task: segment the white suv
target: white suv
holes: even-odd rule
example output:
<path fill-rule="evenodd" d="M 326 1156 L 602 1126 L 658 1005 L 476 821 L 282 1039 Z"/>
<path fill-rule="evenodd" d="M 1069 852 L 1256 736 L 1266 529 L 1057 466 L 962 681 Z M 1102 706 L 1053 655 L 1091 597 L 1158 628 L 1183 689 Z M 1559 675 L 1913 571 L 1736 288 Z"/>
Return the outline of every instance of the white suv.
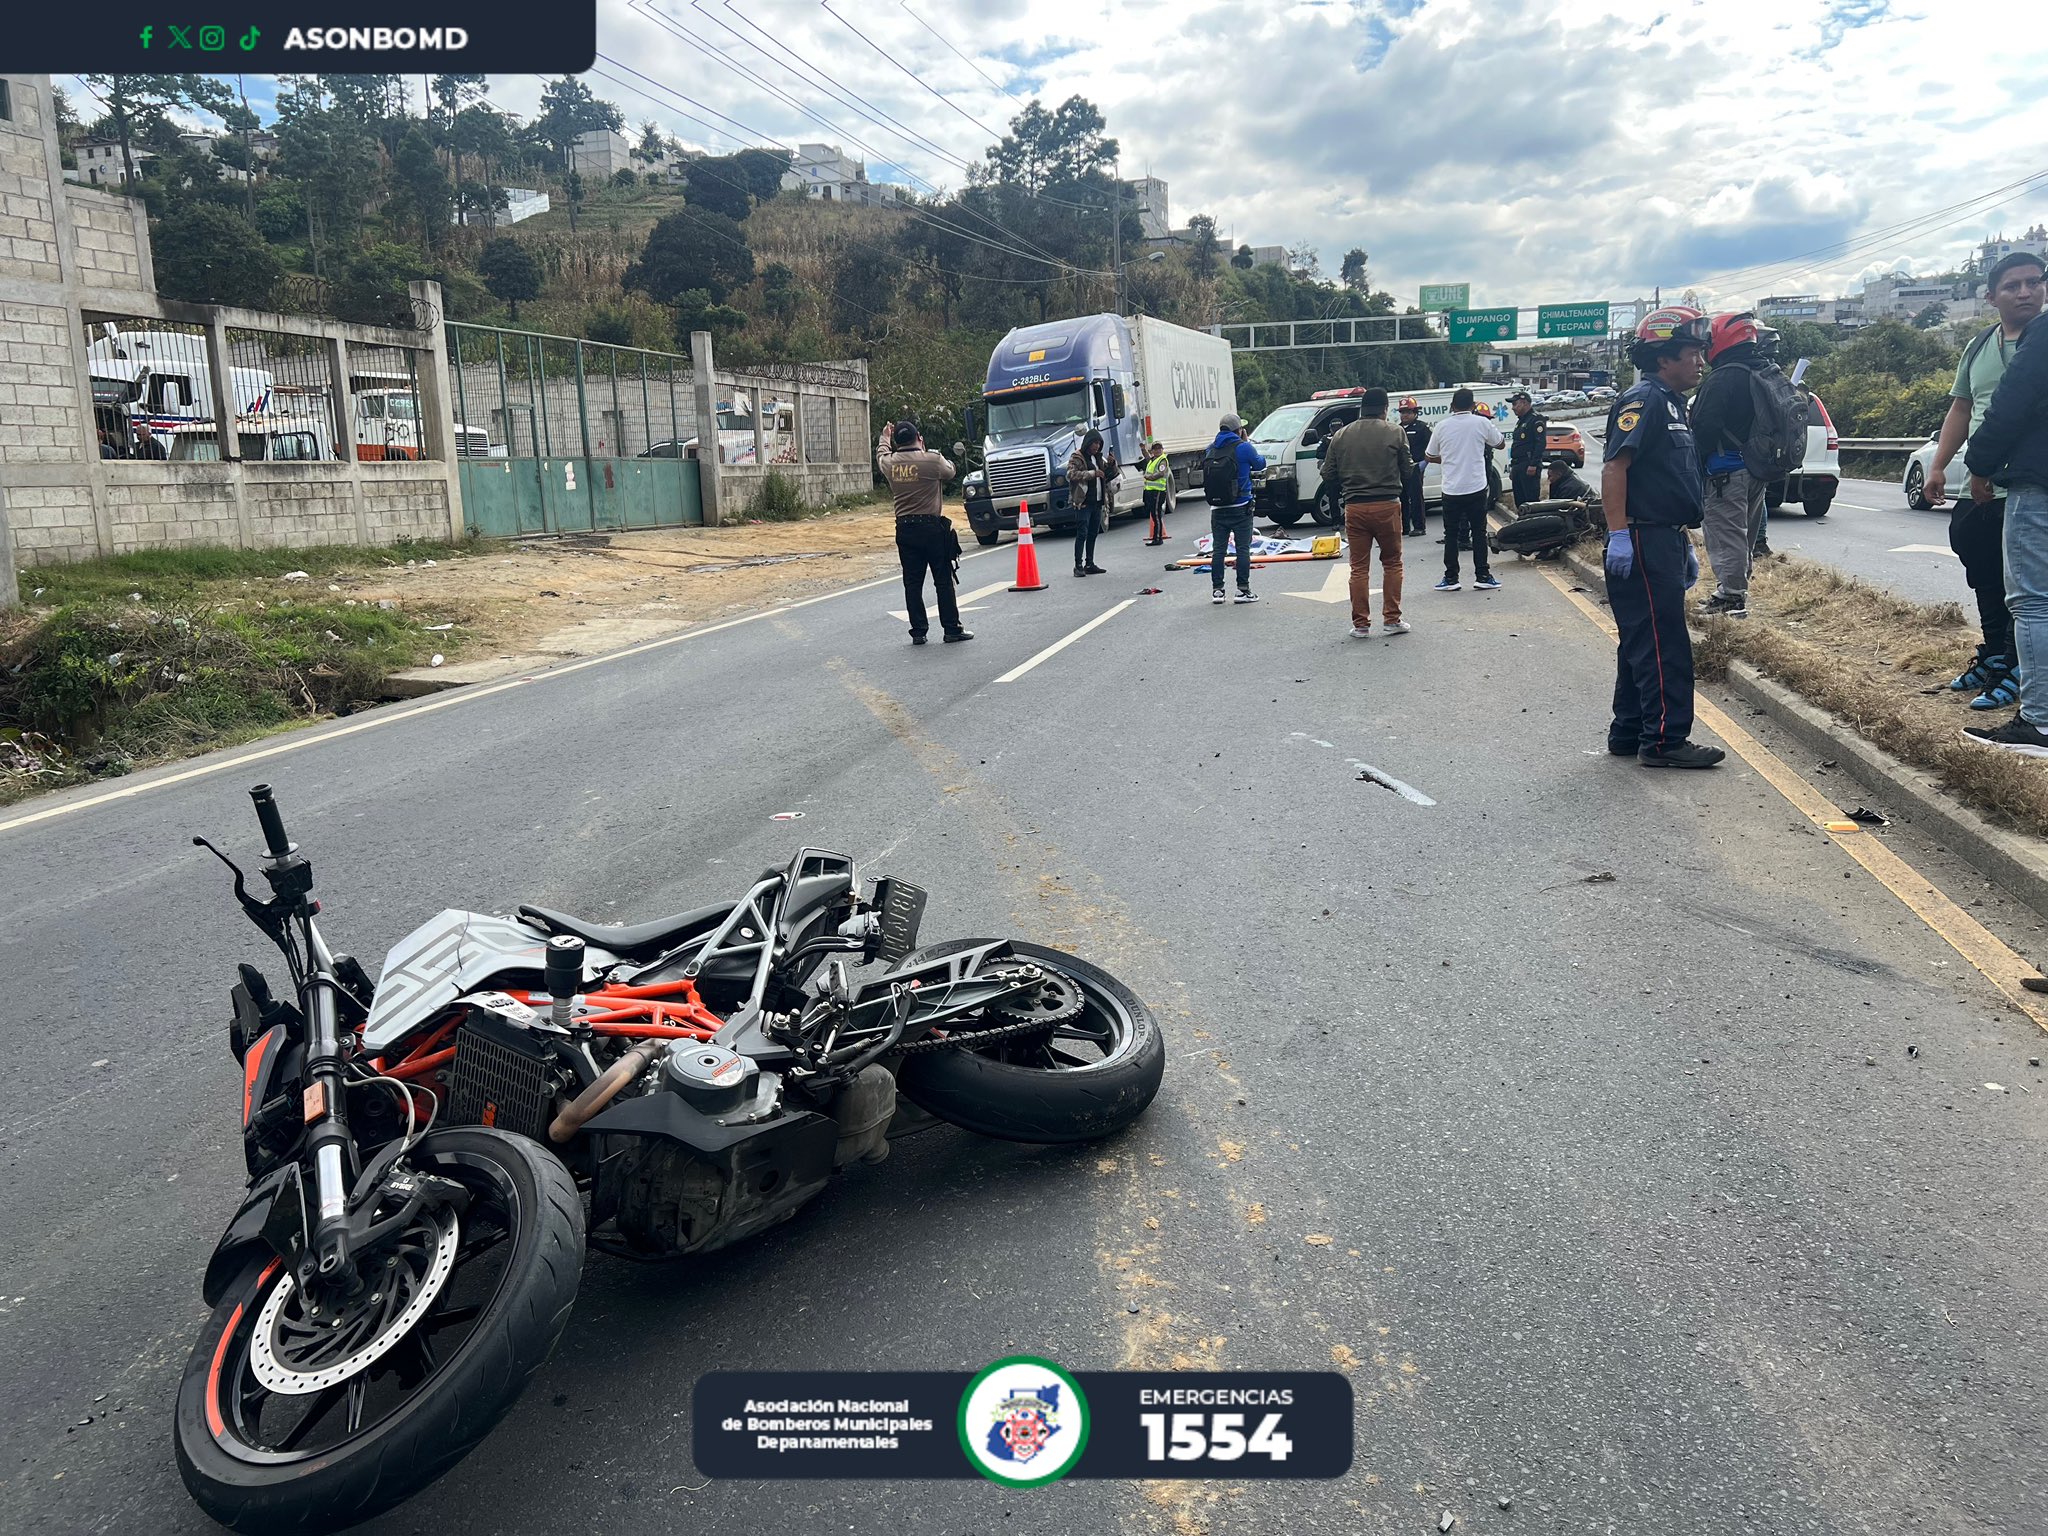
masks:
<path fill-rule="evenodd" d="M 1825 517 L 1833 504 L 1840 482 L 1839 439 L 1830 415 L 1820 397 L 1808 391 L 1806 396 L 1812 408 L 1807 437 L 1807 449 L 1803 464 L 1784 480 L 1768 486 L 1766 494 L 1768 508 L 1775 509 L 1787 502 L 1798 502 L 1807 517 L 1815 519 Z"/>

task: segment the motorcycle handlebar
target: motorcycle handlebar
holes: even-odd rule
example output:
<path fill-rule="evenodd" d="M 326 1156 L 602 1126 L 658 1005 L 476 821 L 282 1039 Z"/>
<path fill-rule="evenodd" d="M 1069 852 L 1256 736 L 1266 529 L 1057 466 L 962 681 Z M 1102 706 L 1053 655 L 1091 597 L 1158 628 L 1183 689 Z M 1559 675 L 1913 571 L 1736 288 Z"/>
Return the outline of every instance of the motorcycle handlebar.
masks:
<path fill-rule="evenodd" d="M 291 851 L 291 844 L 285 833 L 281 816 L 269 784 L 261 784 L 254 787 L 250 792 L 270 856 L 279 859 L 287 857 Z"/>

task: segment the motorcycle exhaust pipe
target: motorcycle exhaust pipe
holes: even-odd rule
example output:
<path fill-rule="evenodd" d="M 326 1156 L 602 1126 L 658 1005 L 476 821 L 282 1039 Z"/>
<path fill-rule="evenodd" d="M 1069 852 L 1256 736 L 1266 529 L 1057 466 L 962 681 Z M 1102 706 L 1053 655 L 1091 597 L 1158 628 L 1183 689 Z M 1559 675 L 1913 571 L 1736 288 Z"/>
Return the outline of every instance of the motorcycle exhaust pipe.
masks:
<path fill-rule="evenodd" d="M 556 1116 L 549 1128 L 549 1137 L 556 1144 L 566 1144 L 625 1087 L 642 1073 L 672 1042 L 665 1039 L 649 1039 L 635 1044 Z"/>

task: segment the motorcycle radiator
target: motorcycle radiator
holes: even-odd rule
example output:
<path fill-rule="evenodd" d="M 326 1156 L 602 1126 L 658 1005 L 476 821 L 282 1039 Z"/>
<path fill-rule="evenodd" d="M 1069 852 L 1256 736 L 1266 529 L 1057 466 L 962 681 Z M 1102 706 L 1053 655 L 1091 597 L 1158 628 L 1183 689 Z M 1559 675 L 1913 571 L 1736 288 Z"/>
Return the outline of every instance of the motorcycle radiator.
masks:
<path fill-rule="evenodd" d="M 560 1085 L 559 1067 L 549 1046 L 522 1030 L 483 1013 L 475 1011 L 455 1033 L 456 1054 L 449 1068 L 445 1123 L 492 1126 L 544 1142 Z"/>

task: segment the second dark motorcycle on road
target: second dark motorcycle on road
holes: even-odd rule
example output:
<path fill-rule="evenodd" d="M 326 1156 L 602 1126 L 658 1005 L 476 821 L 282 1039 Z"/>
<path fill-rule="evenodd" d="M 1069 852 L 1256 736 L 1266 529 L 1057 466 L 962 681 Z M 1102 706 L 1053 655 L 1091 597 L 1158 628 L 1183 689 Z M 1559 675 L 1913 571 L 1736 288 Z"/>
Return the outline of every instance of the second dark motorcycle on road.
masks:
<path fill-rule="evenodd" d="M 288 836 L 270 789 L 251 791 L 266 843 L 263 900 L 224 853 L 242 909 L 284 954 L 292 982 L 288 1000 L 246 963 L 234 988 L 230 1046 L 243 1067 L 242 1137 L 251 1186 L 208 1263 L 203 1295 L 213 1312 L 190 1357 L 176 1405 L 175 1446 L 186 1488 L 213 1518 L 246 1533 L 338 1530 L 400 1503 L 463 1457 L 507 1411 L 567 1326 L 587 1246 L 637 1259 L 703 1254 L 786 1220 L 846 1166 L 885 1159 L 891 1138 L 946 1121 L 988 1137 L 1057 1144 L 1106 1137 L 1137 1119 L 1156 1095 L 1165 1065 L 1162 1035 L 1147 1006 L 1109 973 L 1065 953 L 1011 938 L 917 946 L 925 892 L 892 876 L 863 887 L 850 857 L 807 847 L 733 900 L 644 924 L 607 927 L 532 905 L 509 917 L 445 910 L 396 945 L 376 981 L 321 937 L 310 863 Z M 883 968 L 856 979 L 848 963 Z"/>

